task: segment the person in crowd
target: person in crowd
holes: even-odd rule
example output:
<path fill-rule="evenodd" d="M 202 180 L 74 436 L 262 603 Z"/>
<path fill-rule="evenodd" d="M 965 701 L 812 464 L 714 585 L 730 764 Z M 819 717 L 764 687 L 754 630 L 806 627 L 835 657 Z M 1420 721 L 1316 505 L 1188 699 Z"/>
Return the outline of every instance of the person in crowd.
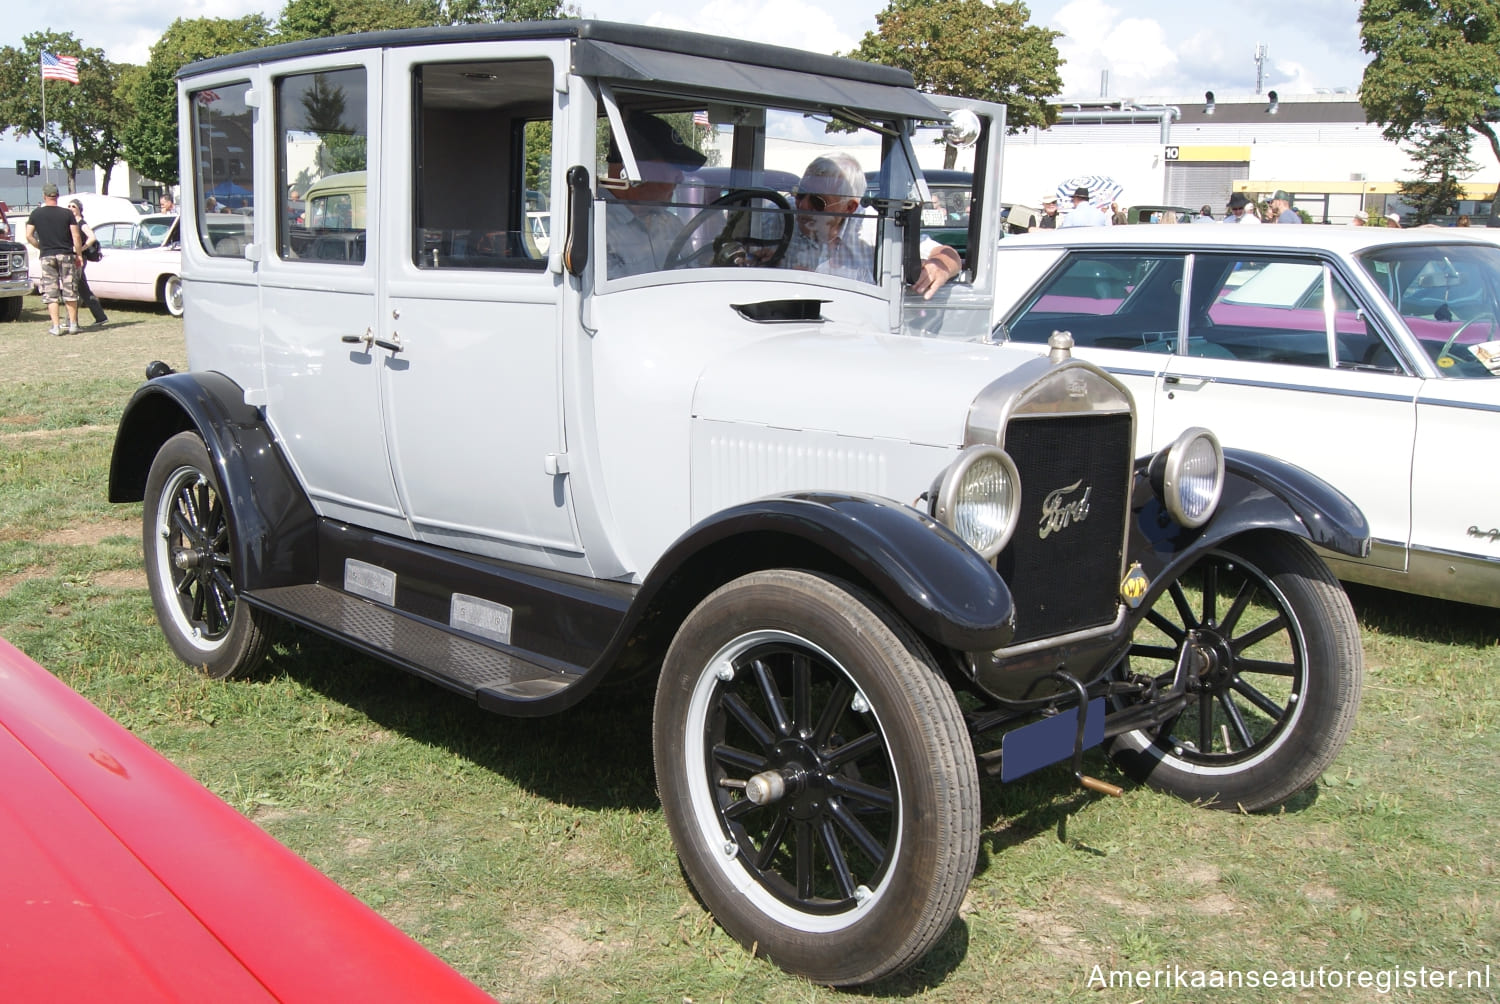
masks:
<path fill-rule="evenodd" d="M 83 246 L 82 233 L 71 212 L 58 204 L 58 187 L 48 182 L 43 188 L 44 204 L 31 212 L 26 225 L 27 242 L 38 249 L 40 256 L 40 285 L 43 302 L 47 305 L 51 325 L 49 335 L 77 334 L 78 297 L 77 280 Z M 66 311 L 66 321 L 61 320 L 59 305 L 60 300 Z"/>
<path fill-rule="evenodd" d="M 1043 195 L 1040 201 L 1041 205 L 1041 216 L 1037 224 L 1029 229 L 1033 230 L 1041 230 L 1056 229 L 1059 221 L 1058 208 L 1058 196 L 1054 193 L 1050 192 Z"/>
<path fill-rule="evenodd" d="M 1260 221 L 1253 202 L 1240 192 L 1234 192 L 1227 203 L 1227 211 L 1222 223 L 1231 224 L 1258 224 Z"/>
<path fill-rule="evenodd" d="M 159 209 L 162 214 L 176 214 L 178 211 L 173 196 L 168 192 L 164 192 L 159 199 Z"/>
<path fill-rule="evenodd" d="M 90 261 L 99 261 L 102 255 L 98 242 L 91 227 L 86 223 L 80 201 L 74 199 L 69 202 L 68 206 L 81 233 L 83 250 L 79 261 L 77 278 L 79 303 L 88 308 L 92 315 L 94 327 L 98 327 L 107 323 L 108 318 L 97 297 L 89 287 L 86 274 L 87 266 Z"/>
<path fill-rule="evenodd" d="M 1271 222 L 1283 224 L 1302 224 L 1301 215 L 1291 208 L 1292 198 L 1285 190 L 1276 190 L 1270 199 Z"/>
<path fill-rule="evenodd" d="M 1460 214 L 1455 221 L 1455 227 L 1469 227 L 1471 224 L 1471 218 L 1466 214 Z"/>
<path fill-rule="evenodd" d="M 1072 196 L 1073 207 L 1062 219 L 1058 225 L 1059 229 L 1063 228 L 1109 226 L 1111 221 L 1106 213 L 1089 202 L 1089 190 L 1081 186 L 1076 188 Z"/>
<path fill-rule="evenodd" d="M 862 166 L 849 154 L 837 153 L 815 158 L 803 172 L 796 194 L 796 228 L 783 265 L 792 268 L 872 281 L 874 274 L 875 246 L 864 225 L 868 219 L 858 212 L 866 184 Z M 922 257 L 921 270 L 909 290 L 930 299 L 933 293 L 961 270 L 963 264 L 956 250 L 924 237 L 920 251 Z"/>
<path fill-rule="evenodd" d="M 1124 209 L 1120 206 L 1118 202 L 1112 202 L 1110 215 L 1111 225 L 1122 226 L 1128 224 L 1128 217 Z"/>
<path fill-rule="evenodd" d="M 1399 215 L 1393 213 L 1387 215 L 1385 218 L 1387 226 L 1396 229 L 1402 229 L 1402 224 Z"/>
<path fill-rule="evenodd" d="M 1206 204 L 1201 207 L 1199 212 L 1195 217 L 1193 221 L 1195 224 L 1200 223 L 1215 223 L 1212 213 L 1212 209 L 1210 205 Z"/>
<path fill-rule="evenodd" d="M 1356 211 L 1351 221 L 1351 226 L 1362 227 L 1368 225 L 1368 215 L 1364 210 Z"/>

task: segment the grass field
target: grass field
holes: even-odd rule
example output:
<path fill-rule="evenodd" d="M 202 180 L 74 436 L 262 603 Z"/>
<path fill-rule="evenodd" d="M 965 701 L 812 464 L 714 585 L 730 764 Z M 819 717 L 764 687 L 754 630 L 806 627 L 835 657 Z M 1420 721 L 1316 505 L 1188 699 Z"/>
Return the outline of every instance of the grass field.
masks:
<path fill-rule="evenodd" d="M 1367 659 L 1365 699 L 1351 743 L 1316 788 L 1276 814 L 1249 816 L 1199 809 L 1140 787 L 1115 800 L 1076 790 L 1061 767 L 1011 786 L 985 781 L 981 862 L 959 920 L 920 967 L 857 995 L 814 987 L 746 954 L 700 908 L 680 875 L 655 798 L 649 745 L 650 689 L 602 692 L 561 718 L 517 721 L 484 714 L 466 700 L 305 634 L 290 634 L 256 678 L 213 684 L 174 660 L 155 625 L 141 566 L 138 506 L 111 506 L 104 497 L 114 424 L 151 358 L 184 365 L 180 323 L 154 311 L 110 303 L 111 327 L 69 338 L 47 337 L 38 300 L 29 297 L 22 323 L 0 326 L 0 633 L 501 1001 L 831 1001 L 845 999 L 988 1002 L 1500 1001 L 1500 618 L 1498 612 L 1368 590 L 1353 592 Z M 1315 983 L 1299 988 L 1192 988 L 1192 980 L 1268 971 Z M 1110 970 L 1147 970 L 1156 987 L 1108 986 Z M 1459 988 L 1434 988 L 1422 968 L 1458 971 Z M 1123 784 L 1123 777 L 1095 754 L 1085 770 Z M 1399 988 L 1407 972 L 1428 986 Z M 1464 986 L 1471 969 L 1485 986 Z"/>

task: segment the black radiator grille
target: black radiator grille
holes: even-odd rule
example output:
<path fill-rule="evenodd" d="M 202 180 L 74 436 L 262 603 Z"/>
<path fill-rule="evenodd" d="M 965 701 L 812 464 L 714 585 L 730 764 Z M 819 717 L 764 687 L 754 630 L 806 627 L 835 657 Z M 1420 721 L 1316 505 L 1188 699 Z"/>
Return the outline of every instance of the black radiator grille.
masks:
<path fill-rule="evenodd" d="M 1113 622 L 1116 615 L 1132 464 L 1130 414 L 1017 417 L 1006 426 L 1004 446 L 1017 465 L 1023 490 L 1019 524 L 1010 545 L 997 557 L 997 567 L 1014 595 L 1017 629 L 1013 645 Z M 1082 505 L 1087 490 L 1086 513 Z"/>

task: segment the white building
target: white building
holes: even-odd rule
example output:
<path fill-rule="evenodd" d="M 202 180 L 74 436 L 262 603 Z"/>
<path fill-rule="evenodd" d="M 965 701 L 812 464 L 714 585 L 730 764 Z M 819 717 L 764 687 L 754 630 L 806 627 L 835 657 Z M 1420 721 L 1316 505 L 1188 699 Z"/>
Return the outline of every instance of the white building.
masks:
<path fill-rule="evenodd" d="M 1230 193 L 1238 191 L 1260 200 L 1281 188 L 1316 222 L 1347 223 L 1360 208 L 1374 215 L 1406 211 L 1397 194 L 1399 182 L 1417 179 L 1417 165 L 1406 149 L 1383 138 L 1380 125 L 1369 123 L 1355 93 L 1347 91 L 1278 97 L 1268 94 L 1211 100 L 1211 93 L 1195 98 L 1108 99 L 1059 105 L 1059 122 L 1050 129 L 1032 129 L 1007 137 L 1002 199 L 1032 205 L 1040 192 L 1055 190 L 1064 179 L 1084 175 L 1105 175 L 1122 184 L 1121 205 L 1213 206 L 1215 218 L 1221 216 Z M 1500 176 L 1500 167 L 1484 140 L 1472 145 L 1471 158 L 1480 169 L 1464 183 L 1467 200 L 1458 211 L 1485 216 Z"/>

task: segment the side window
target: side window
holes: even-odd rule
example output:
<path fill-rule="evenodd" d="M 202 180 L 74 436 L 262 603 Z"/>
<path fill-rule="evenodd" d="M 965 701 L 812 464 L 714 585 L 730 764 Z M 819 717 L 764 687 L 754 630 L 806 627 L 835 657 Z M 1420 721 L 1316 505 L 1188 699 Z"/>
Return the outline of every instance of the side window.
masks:
<path fill-rule="evenodd" d="M 422 269 L 489 269 L 544 270 L 551 240 L 553 66 L 548 60 L 534 59 L 497 62 L 423 65 L 413 71 L 417 113 L 413 142 L 415 184 L 412 262 Z"/>
<path fill-rule="evenodd" d="M 1389 356 L 1379 360 L 1381 344 L 1345 284 L 1322 263 L 1313 261 L 1203 254 L 1195 261 L 1194 304 L 1189 327 L 1188 352 L 1192 355 L 1325 368 L 1335 364 L 1378 365 L 1388 364 Z"/>
<path fill-rule="evenodd" d="M 1054 331 L 1070 331 L 1077 346 L 1172 352 L 1176 345 L 1182 286 L 1183 258 L 1179 255 L 1110 253 L 1074 253 L 1048 277 L 1009 326 L 1008 337 L 1013 341 L 1045 343 Z"/>
<path fill-rule="evenodd" d="M 366 176 L 368 149 L 368 105 L 365 69 L 358 67 L 282 77 L 276 83 L 278 179 L 276 220 L 279 255 L 284 259 L 313 260 L 326 263 L 359 264 L 365 260 L 366 232 Z"/>
<path fill-rule="evenodd" d="M 126 225 L 108 224 L 93 228 L 96 239 L 101 249 L 114 249 L 131 246 L 127 243 L 119 243 L 123 240 L 128 241 L 130 237 L 130 227 Z"/>
<path fill-rule="evenodd" d="M 250 88 L 249 83 L 236 83 L 191 92 L 189 98 L 192 111 L 193 139 L 193 182 L 198 238 L 205 252 L 214 257 L 243 258 L 253 233 L 251 213 L 254 202 L 254 170 L 253 115 L 245 100 Z"/>

